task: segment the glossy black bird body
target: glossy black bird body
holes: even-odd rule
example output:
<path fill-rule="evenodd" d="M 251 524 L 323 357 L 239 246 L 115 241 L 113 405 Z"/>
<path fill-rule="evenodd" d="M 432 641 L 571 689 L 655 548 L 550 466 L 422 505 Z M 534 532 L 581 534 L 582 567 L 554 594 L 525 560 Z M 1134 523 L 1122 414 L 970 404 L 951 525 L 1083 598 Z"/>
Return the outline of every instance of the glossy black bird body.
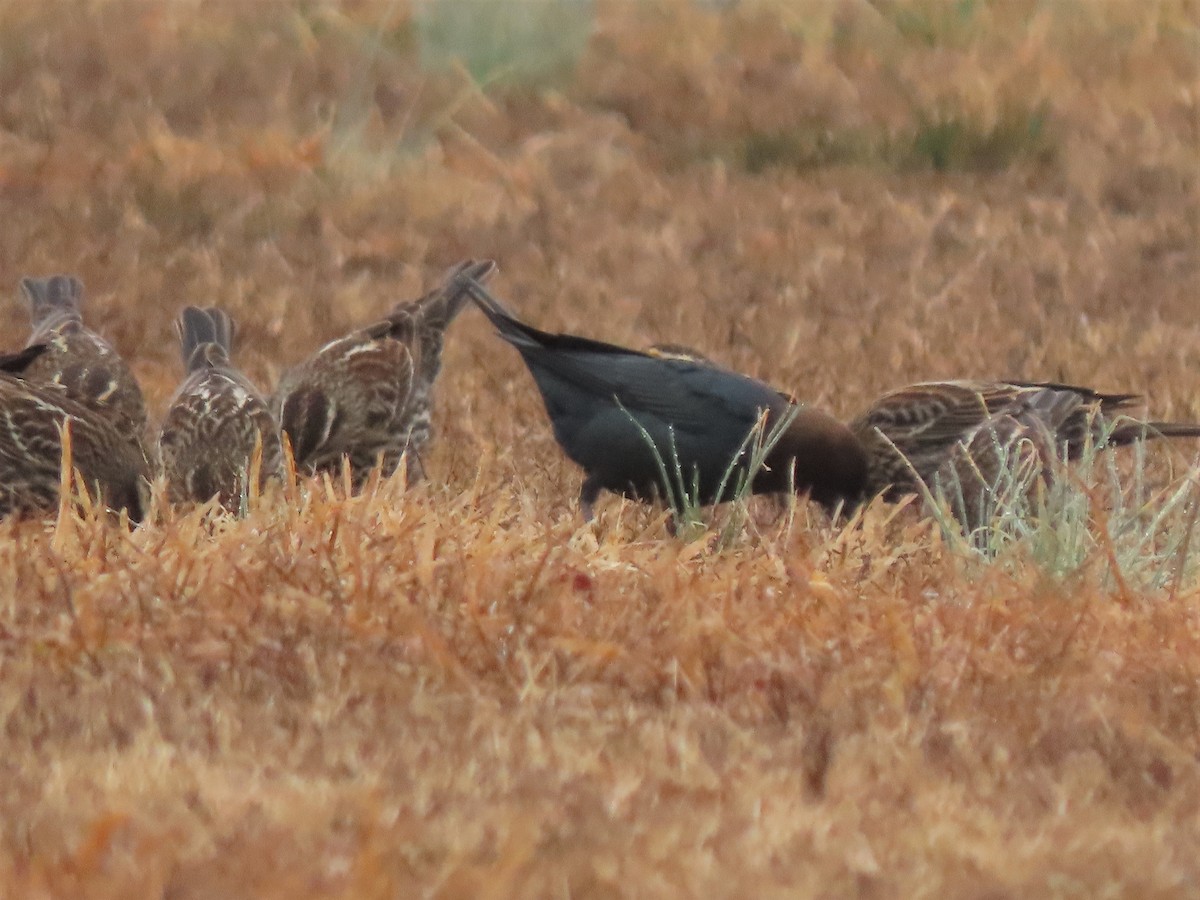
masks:
<path fill-rule="evenodd" d="M 93 407 L 122 430 L 142 435 L 146 426 L 147 417 L 142 392 L 130 369 L 107 341 L 84 325 L 81 312 L 84 296 L 83 283 L 73 275 L 56 275 L 43 278 L 21 278 L 20 289 L 29 306 L 33 330 L 26 346 L 45 345 L 46 351 L 30 364 L 24 375 L 27 381 L 59 383 L 77 400 Z"/>
<path fill-rule="evenodd" d="M 788 421 L 751 486 L 755 494 L 797 489 L 828 507 L 860 495 L 866 476 L 866 456 L 859 442 L 844 425 L 822 412 L 801 406 L 762 382 L 687 355 L 663 351 L 643 352 L 571 335 L 547 333 L 520 322 L 478 284 L 471 284 L 471 296 L 504 338 L 521 353 L 541 393 L 556 439 L 566 454 L 586 472 L 580 500 L 586 519 L 602 489 L 641 500 L 665 496 L 663 464 L 673 494 L 678 494 L 677 471 L 682 477 L 684 489 L 705 505 L 731 499 L 739 470 L 744 472 L 751 454 L 747 439 L 762 417 L 766 435 L 780 422 Z M 736 473 L 721 484 L 736 459 Z"/>
<path fill-rule="evenodd" d="M 159 434 L 159 453 L 171 503 L 204 503 L 216 496 L 227 511 L 239 513 L 248 494 L 254 455 L 259 452 L 258 488 L 262 488 L 268 479 L 282 476 L 283 460 L 279 426 L 259 390 L 231 363 L 233 324 L 228 315 L 218 309 L 184 308 L 177 325 L 187 376 L 171 400 Z"/>
<path fill-rule="evenodd" d="M 425 475 L 421 457 L 431 439 L 431 404 L 433 387 L 440 368 L 444 333 L 466 301 L 466 290 L 459 278 L 465 273 L 477 279 L 486 279 L 496 265 L 491 261 L 468 260 L 453 268 L 438 287 L 417 301 L 397 306 L 385 319 L 326 344 L 308 359 L 286 372 L 278 385 L 272 405 L 289 440 L 297 466 L 307 473 L 339 473 L 343 459 L 348 460 L 355 489 L 360 488 L 373 468 L 381 464 L 384 477 L 393 473 L 407 452 L 409 480 L 417 480 Z"/>
<path fill-rule="evenodd" d="M 48 349 L 45 345 L 34 345 L 19 352 L 0 356 L 0 515 L 53 511 L 59 500 L 65 429 L 70 429 L 71 463 L 91 496 L 113 510 L 127 509 L 131 521 L 141 521 L 147 500 L 151 467 L 139 437 L 121 430 L 91 406 L 74 400 L 62 385 L 26 380 L 25 373 Z"/>

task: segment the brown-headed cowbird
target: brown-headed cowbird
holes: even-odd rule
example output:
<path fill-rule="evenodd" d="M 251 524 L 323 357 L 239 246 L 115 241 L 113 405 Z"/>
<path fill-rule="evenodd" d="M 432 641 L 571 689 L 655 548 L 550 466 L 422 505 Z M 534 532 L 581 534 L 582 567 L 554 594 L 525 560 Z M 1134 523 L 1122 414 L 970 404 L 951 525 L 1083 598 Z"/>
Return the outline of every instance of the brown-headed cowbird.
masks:
<path fill-rule="evenodd" d="M 381 321 L 326 344 L 311 357 L 285 373 L 275 392 L 273 407 L 290 442 L 297 466 L 306 473 L 339 472 L 344 458 L 348 460 L 355 489 L 360 488 L 373 468 L 381 465 L 384 477 L 393 473 L 406 453 L 410 481 L 425 476 L 421 457 L 431 437 L 430 406 L 434 382 L 440 369 L 444 332 L 466 302 L 465 274 L 480 280 L 487 278 L 496 265 L 491 261 L 468 260 L 451 269 L 439 286 L 416 302 L 399 305 Z"/>
<path fill-rule="evenodd" d="M 44 345 L 47 350 L 31 363 L 24 375 L 27 381 L 50 382 L 62 385 L 74 399 L 93 407 L 126 433 L 142 436 L 145 430 L 147 418 L 142 392 L 130 369 L 108 342 L 83 324 L 81 312 L 84 295 L 82 281 L 71 275 L 56 275 L 42 278 L 21 278 L 20 289 L 29 306 L 33 331 L 27 345 Z"/>
<path fill-rule="evenodd" d="M 33 345 L 19 352 L 0 356 L 0 514 L 45 512 L 54 508 L 59 499 L 65 432 L 69 429 L 72 466 L 90 495 L 112 510 L 126 509 L 131 520 L 141 521 L 148 497 L 150 465 L 139 437 L 117 427 L 110 419 L 98 413 L 94 407 L 74 400 L 63 385 L 26 380 L 25 375 L 33 363 L 50 350 L 46 345 Z"/>
<path fill-rule="evenodd" d="M 262 393 L 232 364 L 233 322 L 221 309 L 186 307 L 176 322 L 187 376 L 171 400 L 159 434 L 159 453 L 171 503 L 204 503 L 216 496 L 227 511 L 241 513 L 250 487 L 255 454 L 259 453 L 258 488 L 263 486 L 269 478 L 282 476 L 283 461 L 280 429 Z"/>
<path fill-rule="evenodd" d="M 764 435 L 779 427 L 778 437 L 751 483 L 752 493 L 778 493 L 794 488 L 829 508 L 860 495 L 866 479 L 867 459 L 861 444 L 845 426 L 823 412 L 801 405 L 762 382 L 683 353 L 674 345 L 648 353 L 571 335 L 546 333 L 519 321 L 478 283 L 468 281 L 473 299 L 505 339 L 520 352 L 539 389 L 560 447 L 586 473 L 579 499 L 585 519 L 592 518 L 593 506 L 602 489 L 641 500 L 676 495 L 680 483 L 691 499 L 705 505 L 732 499 L 737 473 L 745 473 L 752 449 L 751 432 L 762 421 Z"/>

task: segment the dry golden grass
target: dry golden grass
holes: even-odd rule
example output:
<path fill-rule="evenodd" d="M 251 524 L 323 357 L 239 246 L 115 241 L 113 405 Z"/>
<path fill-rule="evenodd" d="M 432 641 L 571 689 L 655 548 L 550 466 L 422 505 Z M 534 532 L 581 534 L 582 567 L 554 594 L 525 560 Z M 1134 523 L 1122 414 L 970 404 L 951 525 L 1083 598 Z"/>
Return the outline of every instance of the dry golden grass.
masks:
<path fill-rule="evenodd" d="M 928 521 L 873 508 L 858 529 L 830 525 L 813 509 L 754 525 L 728 550 L 667 538 L 661 514 L 607 498 L 594 528 L 577 520 L 578 473 L 561 457 L 520 360 L 470 311 L 451 330 L 440 389 L 432 481 L 405 492 L 397 479 L 353 500 L 313 485 L 267 498 L 242 522 L 181 515 L 131 533 L 92 518 L 0 525 L 0 881 L 9 897 L 595 896 L 1168 897 L 1200 894 L 1200 583 L 1149 594 L 1115 586 L 1102 548 L 1070 578 L 1052 579 L 1018 558 L 991 565 L 951 551 Z M 410 13 L 399 4 L 58 2 L 0 6 L 0 266 L 12 285 L 21 274 L 74 270 L 91 289 L 90 320 L 131 358 L 156 410 L 180 377 L 170 324 L 182 304 L 221 304 L 237 318 L 244 368 L 264 385 L 318 343 L 390 307 L 465 255 L 499 259 L 496 291 L 536 323 L 626 343 L 684 341 L 846 417 L 887 386 L 944 376 L 1060 378 L 1146 392 L 1160 417 L 1200 417 L 1200 87 L 1195 3 L 752 3 L 713 13 L 678 3 L 607 3 L 576 75 L 550 87 L 476 86 L 463 71 L 421 72 Z M 24 314 L 12 301 L 7 347 L 22 342 Z M 1192 446 L 1155 451 L 1186 465 Z"/>

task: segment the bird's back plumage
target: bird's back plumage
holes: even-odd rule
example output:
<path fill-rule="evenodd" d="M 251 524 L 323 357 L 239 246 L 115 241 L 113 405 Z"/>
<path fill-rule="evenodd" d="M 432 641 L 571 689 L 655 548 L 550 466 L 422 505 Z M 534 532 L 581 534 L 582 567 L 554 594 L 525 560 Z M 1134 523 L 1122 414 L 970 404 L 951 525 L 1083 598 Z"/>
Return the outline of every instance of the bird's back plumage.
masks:
<path fill-rule="evenodd" d="M 32 345 L 19 352 L 0 357 L 0 514 L 45 512 L 54 508 L 59 498 L 65 430 L 70 430 L 71 464 L 92 496 L 113 510 L 126 510 L 133 521 L 140 521 L 147 501 L 150 465 L 139 438 L 121 430 L 92 407 L 73 399 L 63 386 L 30 380 L 25 376 L 48 351 L 47 345 Z"/>
<path fill-rule="evenodd" d="M 30 309 L 32 330 L 28 345 L 45 345 L 47 349 L 26 371 L 27 380 L 60 384 L 77 400 L 91 406 L 121 429 L 140 435 L 144 432 L 147 418 L 142 392 L 132 372 L 108 341 L 86 327 L 82 319 L 83 285 L 77 277 L 66 275 L 56 275 L 42 278 L 22 277 L 19 287 Z"/>
<path fill-rule="evenodd" d="M 384 476 L 392 474 L 407 451 L 410 480 L 423 476 L 421 457 L 431 438 L 430 409 L 433 386 L 440 369 L 444 332 L 465 303 L 464 275 L 485 279 L 495 267 L 491 261 L 468 260 L 451 269 L 435 289 L 412 303 L 397 305 L 386 318 L 324 345 L 308 359 L 286 372 L 277 388 L 272 405 L 288 438 L 298 467 L 311 473 L 339 471 L 344 458 L 348 461 L 355 487 L 360 487 L 372 469 L 380 463 Z"/>
<path fill-rule="evenodd" d="M 586 516 L 600 489 L 643 499 L 675 491 L 669 486 L 678 481 L 703 504 L 730 499 L 736 478 L 725 478 L 731 467 L 743 470 L 750 454 L 748 437 L 761 420 L 765 433 L 778 424 L 784 430 L 753 485 L 754 492 L 786 491 L 794 478 L 795 487 L 830 505 L 860 490 L 866 460 L 856 439 L 839 423 L 819 411 L 793 405 L 785 396 L 762 382 L 687 355 L 644 352 L 573 335 L 548 333 L 522 322 L 478 284 L 471 283 L 471 297 L 505 339 L 520 352 L 539 389 L 557 440 L 566 454 L 587 472 L 581 497 Z"/>
<path fill-rule="evenodd" d="M 159 453 L 171 503 L 205 502 L 217 496 L 224 507 L 231 512 L 240 511 L 253 483 L 250 478 L 256 453 L 260 454 L 257 488 L 282 474 L 283 460 L 279 425 L 262 393 L 231 363 L 233 324 L 228 315 L 218 308 L 184 308 L 177 325 L 187 376 L 171 400 L 159 434 Z"/>
<path fill-rule="evenodd" d="M 973 455 L 988 456 L 989 449 L 1005 443 L 994 439 L 995 434 L 1013 441 L 1025 440 L 1025 447 L 1038 447 L 1044 475 L 1055 458 L 1076 459 L 1090 443 L 1116 446 L 1156 436 L 1183 437 L 1200 436 L 1200 424 L 1147 422 L 1136 416 L 1142 405 L 1137 394 L 1099 392 L 1084 386 L 1047 382 L 961 380 L 912 384 L 883 395 L 849 426 L 867 447 L 870 463 L 866 497 L 881 493 L 889 501 L 918 491 L 921 481 L 930 487 L 938 477 L 962 468 Z"/>

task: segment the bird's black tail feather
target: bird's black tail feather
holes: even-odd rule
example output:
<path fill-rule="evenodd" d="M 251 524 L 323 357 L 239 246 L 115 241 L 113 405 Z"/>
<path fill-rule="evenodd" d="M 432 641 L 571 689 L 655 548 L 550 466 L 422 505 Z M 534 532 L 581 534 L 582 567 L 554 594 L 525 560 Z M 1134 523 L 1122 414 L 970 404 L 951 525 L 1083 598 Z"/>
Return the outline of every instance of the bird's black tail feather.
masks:
<path fill-rule="evenodd" d="M 1111 444 L 1122 445 L 1147 439 L 1166 438 L 1193 438 L 1200 437 L 1200 424 L 1179 422 L 1145 422 L 1129 421 L 1118 424 L 1109 438 Z"/>
<path fill-rule="evenodd" d="M 482 284 L 496 271 L 498 265 L 492 260 L 467 260 L 450 269 L 442 279 L 438 301 L 424 317 L 427 322 L 436 321 L 443 329 L 460 313 L 469 298 L 467 281 Z"/>
<path fill-rule="evenodd" d="M 212 364 L 207 348 L 212 345 L 227 362 L 231 355 L 234 329 L 233 321 L 223 310 L 214 307 L 202 308 L 189 306 L 183 310 L 177 324 L 184 364 L 189 372 Z"/>
<path fill-rule="evenodd" d="M 45 344 L 33 344 L 21 350 L 9 353 L 0 354 L 0 372 L 16 375 L 22 374 L 32 362 L 46 352 L 50 348 Z"/>
<path fill-rule="evenodd" d="M 536 328 L 522 321 L 474 279 L 465 278 L 466 289 L 471 299 L 489 319 L 502 337 L 523 353 L 545 349 L 561 352 L 579 352 L 625 356 L 662 357 L 661 353 L 649 353 L 575 335 L 551 333 Z"/>
<path fill-rule="evenodd" d="M 496 269 L 496 263 L 491 260 L 467 259 L 454 266 L 446 272 L 435 288 L 418 300 L 397 306 L 389 316 L 389 320 L 395 324 L 397 332 L 394 336 L 404 339 L 415 321 L 422 330 L 440 332 L 445 330 L 463 308 L 468 298 L 466 280 L 485 281 Z"/>
<path fill-rule="evenodd" d="M 465 293 L 487 317 L 496 328 L 501 337 L 518 348 L 532 348 L 548 346 L 555 336 L 538 330 L 524 323 L 511 312 L 475 279 L 466 274 L 459 276 Z"/>

